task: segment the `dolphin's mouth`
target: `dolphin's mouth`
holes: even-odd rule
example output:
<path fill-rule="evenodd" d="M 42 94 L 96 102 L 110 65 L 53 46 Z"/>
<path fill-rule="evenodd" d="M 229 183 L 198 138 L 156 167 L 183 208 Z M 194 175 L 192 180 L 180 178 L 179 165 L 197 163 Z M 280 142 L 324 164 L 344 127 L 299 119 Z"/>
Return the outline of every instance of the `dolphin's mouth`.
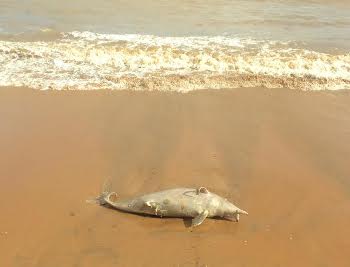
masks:
<path fill-rule="evenodd" d="M 224 219 L 231 221 L 236 222 L 237 220 L 235 217 L 231 216 L 224 216 Z"/>
<path fill-rule="evenodd" d="M 225 217 L 226 220 L 233 222 L 239 222 L 240 217 L 239 219 L 239 214 L 236 216 Z"/>

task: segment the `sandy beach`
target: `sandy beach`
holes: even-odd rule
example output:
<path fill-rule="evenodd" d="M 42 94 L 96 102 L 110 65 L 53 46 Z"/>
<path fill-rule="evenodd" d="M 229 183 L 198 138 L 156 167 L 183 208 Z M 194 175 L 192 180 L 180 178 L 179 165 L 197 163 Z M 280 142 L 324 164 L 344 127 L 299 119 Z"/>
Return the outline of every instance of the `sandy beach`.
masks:
<path fill-rule="evenodd" d="M 59 1 L 29 0 L 23 1 L 1 0 L 0 8 L 0 267 L 165 267 L 350 267 L 350 259 L 350 8 L 350 0 L 250 0 L 195 1 L 191 0 L 149 0 L 105 1 L 89 0 Z M 112 181 L 114 191 L 123 199 L 177 187 L 196 188 L 205 187 L 250 213 L 237 222 L 220 219 L 207 219 L 199 227 L 192 229 L 190 220 L 151 217 L 131 214 L 87 202 L 100 194 L 103 183 L 108 179 Z"/>
<path fill-rule="evenodd" d="M 349 224 L 350 218 L 350 91 L 305 92 L 288 90 L 244 89 L 193 92 L 188 94 L 155 92 L 105 91 L 37 91 L 28 89 L 2 88 L 0 92 L 0 212 L 0 266 L 18 267 L 107 266 L 232 266 L 250 267 L 279 266 L 304 267 L 349 266 L 350 232 Z M 162 219 L 133 215 L 86 203 L 85 200 L 98 195 L 103 181 L 109 177 L 113 180 L 113 188 L 122 198 L 178 186 L 205 186 L 210 190 L 226 197 L 250 213 L 238 223 L 221 220 L 206 220 L 199 228 L 191 229 L 182 219 Z"/>

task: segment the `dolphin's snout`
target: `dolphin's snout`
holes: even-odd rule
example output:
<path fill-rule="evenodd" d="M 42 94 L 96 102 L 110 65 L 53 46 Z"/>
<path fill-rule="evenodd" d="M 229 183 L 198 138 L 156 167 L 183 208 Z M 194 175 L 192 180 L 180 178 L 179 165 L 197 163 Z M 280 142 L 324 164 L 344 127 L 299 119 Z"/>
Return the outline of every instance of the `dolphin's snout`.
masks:
<path fill-rule="evenodd" d="M 247 212 L 243 210 L 239 209 L 238 212 L 238 213 L 248 215 L 248 212 Z"/>

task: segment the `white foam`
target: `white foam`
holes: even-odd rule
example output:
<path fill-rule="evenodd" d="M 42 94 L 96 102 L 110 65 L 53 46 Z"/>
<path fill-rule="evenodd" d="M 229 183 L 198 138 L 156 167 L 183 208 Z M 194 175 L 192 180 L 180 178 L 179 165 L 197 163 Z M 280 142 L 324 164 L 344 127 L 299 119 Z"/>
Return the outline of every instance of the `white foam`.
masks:
<path fill-rule="evenodd" d="M 176 37 L 163 37 L 148 35 L 136 35 L 98 34 L 90 32 L 72 32 L 62 34 L 63 38 L 52 41 L 20 42 L 0 41 L 0 86 L 27 86 L 40 89 L 61 89 L 65 88 L 76 89 L 97 89 L 101 88 L 120 89 L 135 89 L 142 90 L 157 89 L 186 91 L 207 88 L 214 88 L 238 86 L 250 86 L 285 87 L 316 90 L 325 89 L 350 89 L 350 54 L 335 55 L 317 52 L 300 48 L 288 42 L 269 41 L 224 36 Z"/>
<path fill-rule="evenodd" d="M 134 44 L 155 45 L 161 46 L 168 45 L 174 47 L 185 46 L 198 47 L 202 47 L 206 45 L 213 44 L 225 45 L 230 46 L 242 47 L 246 44 L 252 43 L 256 43 L 256 41 L 249 39 L 234 38 L 230 38 L 223 36 L 207 36 L 173 37 L 162 37 L 151 35 L 127 34 L 102 34 L 85 31 L 83 32 L 73 31 L 75 32 L 65 33 L 64 36 L 69 39 L 71 37 L 77 38 L 83 40 L 92 41 L 96 41 L 96 40 L 109 42 L 112 41 L 127 41 Z"/>

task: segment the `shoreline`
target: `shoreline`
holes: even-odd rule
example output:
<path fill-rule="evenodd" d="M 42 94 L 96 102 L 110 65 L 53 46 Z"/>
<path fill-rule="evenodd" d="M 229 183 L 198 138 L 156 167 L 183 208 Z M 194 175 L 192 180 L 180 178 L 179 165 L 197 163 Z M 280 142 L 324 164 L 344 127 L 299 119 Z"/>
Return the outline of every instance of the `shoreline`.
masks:
<path fill-rule="evenodd" d="M 247 87 L 237 87 L 229 88 L 229 87 L 210 89 L 212 88 L 204 89 L 199 89 L 187 91 L 180 90 L 171 90 L 149 89 L 144 90 L 140 89 L 105 89 L 107 88 L 99 89 L 72 89 L 68 88 L 60 89 L 53 89 L 51 88 L 47 89 L 41 88 L 41 89 L 25 86 L 0 86 L 0 92 L 10 93 L 10 95 L 12 91 L 15 94 L 21 93 L 26 94 L 68 94 L 66 95 L 82 94 L 82 95 L 91 93 L 99 96 L 104 95 L 131 94 L 158 94 L 181 95 L 194 95 L 203 93 L 204 94 L 223 94 L 232 92 L 243 91 L 252 92 L 259 91 L 263 91 L 264 93 L 273 92 L 283 92 L 301 94 L 317 95 L 321 94 L 327 94 L 345 95 L 350 94 L 350 89 L 319 89 L 321 90 L 287 88 L 283 87 L 271 87 L 273 88 L 257 86 Z"/>
<path fill-rule="evenodd" d="M 46 91 L 9 87 L 0 89 L 0 211 L 0 266 L 7 266 L 185 266 L 232 266 L 233 260 L 237 266 L 347 266 L 349 241 L 344 237 L 349 236 L 350 204 L 350 170 L 348 166 L 350 127 L 350 91 L 302 91 L 283 89 L 246 88 L 222 90 L 204 90 L 187 93 L 148 91 Z M 115 191 L 123 198 L 178 186 L 206 186 L 209 190 L 224 196 L 250 213 L 237 223 L 220 220 L 207 220 L 192 232 L 181 219 L 159 219 L 128 214 L 85 203 L 86 199 L 97 195 L 106 177 L 112 177 Z"/>

